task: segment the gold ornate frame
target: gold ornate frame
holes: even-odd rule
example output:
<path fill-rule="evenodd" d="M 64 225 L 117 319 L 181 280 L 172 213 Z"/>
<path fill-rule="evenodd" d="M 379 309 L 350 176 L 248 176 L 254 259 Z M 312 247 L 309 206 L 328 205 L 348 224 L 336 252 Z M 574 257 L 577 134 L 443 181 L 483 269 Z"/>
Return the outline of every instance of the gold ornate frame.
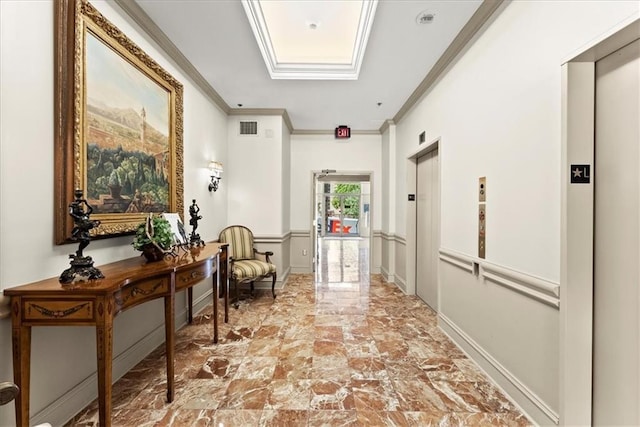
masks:
<path fill-rule="evenodd" d="M 85 93 L 86 35 L 88 30 L 150 79 L 167 91 L 169 102 L 169 159 L 167 163 L 169 187 L 169 211 L 183 213 L 183 86 L 96 10 L 87 0 L 55 0 L 55 160 L 55 244 L 63 244 L 73 242 L 70 238 L 73 222 L 69 214 L 69 205 L 74 199 L 75 188 L 86 189 L 87 175 L 86 143 L 84 126 L 86 104 Z M 92 215 L 92 219 L 100 220 L 101 224 L 91 232 L 95 238 L 104 238 L 133 233 L 137 225 L 146 217 L 147 213 L 103 213 Z"/>

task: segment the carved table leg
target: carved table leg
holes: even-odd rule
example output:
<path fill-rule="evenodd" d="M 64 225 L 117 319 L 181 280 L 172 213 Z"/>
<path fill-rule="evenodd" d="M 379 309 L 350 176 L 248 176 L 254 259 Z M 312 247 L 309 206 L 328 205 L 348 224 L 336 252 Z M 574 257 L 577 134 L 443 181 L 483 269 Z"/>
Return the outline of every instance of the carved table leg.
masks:
<path fill-rule="evenodd" d="M 165 306 L 165 342 L 167 385 L 167 401 L 172 402 L 175 396 L 174 383 L 174 341 L 175 333 L 174 335 L 175 321 L 175 302 L 174 293 L 172 290 L 171 295 L 165 296 L 164 300 Z"/>
<path fill-rule="evenodd" d="M 12 333 L 13 359 L 14 381 L 20 391 L 15 400 L 16 425 L 19 427 L 29 427 L 29 404 L 30 382 L 30 366 L 31 344 L 31 326 L 22 326 L 20 309 L 21 303 L 20 298 L 13 298 L 12 305 L 13 324 Z"/>
<path fill-rule="evenodd" d="M 228 323 L 229 319 L 228 315 L 229 311 L 229 282 L 228 277 L 227 262 L 226 257 L 223 263 L 219 262 L 222 273 L 219 276 L 219 280 L 218 284 L 222 287 L 224 294 L 224 307 L 225 313 L 224 318 L 224 322 Z"/>
<path fill-rule="evenodd" d="M 112 369 L 113 347 L 113 320 L 109 315 L 100 320 L 96 326 L 97 350 L 98 381 L 99 423 L 101 427 L 106 427 L 111 426 L 111 421 Z"/>
<path fill-rule="evenodd" d="M 187 287 L 188 310 L 188 323 L 192 325 L 193 319 L 193 287 L 189 287 L 188 289 Z"/>
<path fill-rule="evenodd" d="M 213 313 L 214 333 L 213 342 L 216 343 L 218 342 L 218 320 L 219 286 L 221 274 L 220 269 L 220 253 L 215 259 L 216 265 L 216 273 L 212 276 L 213 296 Z"/>

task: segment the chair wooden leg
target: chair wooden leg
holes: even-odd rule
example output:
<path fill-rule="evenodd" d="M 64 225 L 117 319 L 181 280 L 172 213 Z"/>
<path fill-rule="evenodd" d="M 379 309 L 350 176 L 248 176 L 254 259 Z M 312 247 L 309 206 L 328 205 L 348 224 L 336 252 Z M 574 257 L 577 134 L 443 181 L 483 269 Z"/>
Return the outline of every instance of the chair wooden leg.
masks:
<path fill-rule="evenodd" d="M 275 286 L 277 275 L 277 273 L 275 273 L 273 274 L 272 285 L 272 293 L 274 300 L 276 297 L 275 290 Z"/>
<path fill-rule="evenodd" d="M 235 301 L 234 308 L 238 309 L 240 300 L 239 297 L 239 292 L 238 285 L 237 281 L 234 281 L 235 295 Z"/>
<path fill-rule="evenodd" d="M 253 298 L 254 294 L 254 281 L 251 281 L 250 284 L 250 294 Z"/>

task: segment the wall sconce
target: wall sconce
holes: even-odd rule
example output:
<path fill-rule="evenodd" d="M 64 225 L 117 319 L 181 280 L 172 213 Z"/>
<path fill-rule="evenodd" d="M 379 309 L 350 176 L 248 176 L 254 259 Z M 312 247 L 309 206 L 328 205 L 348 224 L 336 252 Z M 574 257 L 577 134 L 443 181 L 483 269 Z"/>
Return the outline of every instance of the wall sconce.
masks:
<path fill-rule="evenodd" d="M 208 166 L 210 173 L 211 180 L 208 186 L 210 192 L 213 191 L 217 191 L 219 185 L 219 181 L 222 179 L 223 167 L 222 163 L 215 161 L 211 161 Z"/>

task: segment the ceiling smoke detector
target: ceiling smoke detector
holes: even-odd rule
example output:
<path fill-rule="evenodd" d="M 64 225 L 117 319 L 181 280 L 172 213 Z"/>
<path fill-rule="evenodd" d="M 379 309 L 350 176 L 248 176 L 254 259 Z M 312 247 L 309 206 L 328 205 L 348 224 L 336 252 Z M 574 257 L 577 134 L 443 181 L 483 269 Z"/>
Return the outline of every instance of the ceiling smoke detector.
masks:
<path fill-rule="evenodd" d="M 419 24 L 429 24 L 433 22 L 435 18 L 435 14 L 430 12 L 424 11 L 420 13 L 419 13 L 416 18 L 416 23 Z"/>

